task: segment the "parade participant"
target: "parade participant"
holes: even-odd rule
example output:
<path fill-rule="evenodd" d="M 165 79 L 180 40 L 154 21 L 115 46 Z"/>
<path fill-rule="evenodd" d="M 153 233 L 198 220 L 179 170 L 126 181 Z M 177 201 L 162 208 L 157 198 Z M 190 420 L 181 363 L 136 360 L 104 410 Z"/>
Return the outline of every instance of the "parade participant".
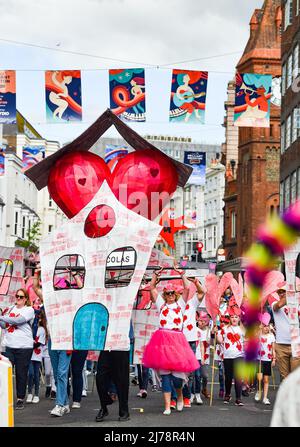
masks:
<path fill-rule="evenodd" d="M 0 315 L 0 325 L 3 330 L 4 328 L 4 344 L 6 348 L 5 355 L 15 367 L 16 379 L 16 396 L 17 398 L 16 409 L 20 410 L 24 408 L 24 400 L 26 392 L 26 388 L 28 375 L 28 371 L 33 350 L 32 324 L 34 317 L 34 311 L 30 304 L 29 297 L 25 289 L 18 289 L 16 293 L 16 302 L 14 306 L 6 311 L 5 315 Z"/>
<path fill-rule="evenodd" d="M 300 368 L 298 368 L 288 375 L 288 376 L 281 384 L 278 391 L 272 415 L 271 423 L 271 427 L 300 427 L 300 390 L 299 386 L 300 380 Z"/>
<path fill-rule="evenodd" d="M 217 342 L 223 344 L 224 354 L 225 389 L 224 403 L 228 404 L 231 399 L 231 394 L 232 380 L 234 377 L 236 400 L 234 405 L 240 406 L 244 405 L 241 400 L 242 385 L 240 379 L 236 373 L 236 364 L 243 359 L 244 351 L 244 332 L 239 325 L 240 321 L 240 317 L 233 313 L 230 317 L 230 323 L 227 327 L 223 327 L 217 335 Z"/>
<path fill-rule="evenodd" d="M 270 322 L 270 314 L 266 312 L 259 317 L 261 322 L 259 339 L 260 337 L 260 346 L 258 354 L 258 360 L 260 364 L 260 368 L 263 382 L 263 404 L 270 405 L 270 401 L 268 398 L 269 378 L 272 374 L 271 369 L 275 364 L 276 357 L 275 350 L 275 336 L 271 333 L 269 324 Z M 258 390 L 255 396 L 255 401 L 259 401 L 261 397 L 260 391 Z M 261 381 L 261 377 L 259 373 L 258 380 Z"/>
<path fill-rule="evenodd" d="M 152 302 L 155 304 L 160 314 L 159 319 L 159 329 L 152 336 L 144 351 L 143 364 L 147 367 L 159 370 L 162 380 L 162 387 L 164 398 L 165 409 L 163 415 L 171 415 L 170 403 L 171 401 L 171 383 L 173 383 L 177 393 L 177 410 L 182 412 L 183 406 L 183 398 L 182 391 L 183 381 L 186 380 L 186 374 L 197 369 L 199 365 L 195 356 L 183 333 L 183 319 L 185 307 L 177 303 L 180 296 L 174 289 L 171 284 L 164 288 L 163 295 L 160 296 L 156 287 L 159 278 L 163 269 L 159 271 L 154 272 L 150 284 L 150 294 Z M 187 281 L 184 281 L 183 299 L 186 300 L 188 295 Z M 181 272 L 181 278 L 185 274 Z"/>
<path fill-rule="evenodd" d="M 279 300 L 272 303 L 272 308 L 273 314 L 276 330 L 276 341 L 275 345 L 276 357 L 276 362 L 279 369 L 281 381 L 286 378 L 288 374 L 300 365 L 300 359 L 294 358 L 292 357 L 291 343 L 290 326 L 288 316 L 288 310 L 286 298 L 286 287 L 285 285 L 276 291 L 279 297 Z"/>
<path fill-rule="evenodd" d="M 223 359 L 224 361 L 223 345 L 218 343 L 215 344 L 214 358 L 215 362 L 217 362 L 218 367 L 219 383 L 220 388 L 219 389 L 219 398 L 223 399 L 224 397 L 224 378 Z M 214 339 L 221 328 L 221 324 L 220 319 L 218 316 L 216 323 L 216 324 L 212 331 L 212 338 Z M 222 326 L 226 324 L 224 320 L 227 319 L 229 324 L 229 314 L 228 316 L 224 315 L 223 317 L 223 321 Z"/>
<path fill-rule="evenodd" d="M 78 351 L 74 350 L 72 354 L 70 365 L 70 369 L 72 381 L 73 402 L 72 407 L 74 409 L 78 409 L 81 407 L 81 403 L 83 388 L 83 372 L 84 366 L 88 352 L 87 350 L 82 350 Z"/>
<path fill-rule="evenodd" d="M 148 385 L 149 379 L 149 368 L 147 368 L 142 365 L 138 364 L 137 367 L 138 374 L 138 378 L 139 392 L 137 393 L 137 397 L 146 398 L 148 393 L 147 392 Z"/>
<path fill-rule="evenodd" d="M 47 342 L 47 335 L 46 318 L 45 313 L 43 309 L 41 309 L 38 317 L 39 319 L 38 328 L 34 337 L 34 342 L 33 351 L 29 368 L 28 379 L 28 394 L 27 398 L 26 403 L 33 403 L 35 404 L 39 402 L 40 376 L 40 369 L 42 362 L 42 352 L 43 348 Z M 34 384 L 34 397 L 32 392 L 33 386 Z"/>
<path fill-rule="evenodd" d="M 208 376 L 208 366 L 210 362 L 210 348 L 211 334 L 211 330 L 209 326 L 210 319 L 206 312 L 200 311 L 198 321 L 198 325 L 202 347 L 201 363 L 200 372 L 200 381 L 199 386 L 200 384 L 199 394 L 201 390 L 204 397 L 209 398 L 210 396 L 207 390 Z M 196 402 L 197 400 L 197 390 L 196 392 Z"/>

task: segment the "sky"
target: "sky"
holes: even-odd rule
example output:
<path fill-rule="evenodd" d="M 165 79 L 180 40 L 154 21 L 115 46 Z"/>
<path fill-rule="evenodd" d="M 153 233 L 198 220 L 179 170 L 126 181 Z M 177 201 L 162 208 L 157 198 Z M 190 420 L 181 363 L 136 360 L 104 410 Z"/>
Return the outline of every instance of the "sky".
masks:
<path fill-rule="evenodd" d="M 217 144 L 224 142 L 224 130 L 222 126 L 228 81 L 234 77 L 235 68 L 249 37 L 249 22 L 255 8 L 262 8 L 263 0 L 145 0 L 46 0 L 0 0 L 1 21 L 0 40 L 0 69 L 17 70 L 17 108 L 45 138 L 63 143 L 73 140 L 95 121 L 109 106 L 108 68 L 145 68 L 147 122 L 128 124 L 141 135 L 168 135 L 191 137 L 195 142 Z M 206 113 L 206 124 L 177 124 L 168 122 L 172 68 L 209 71 Z M 44 70 L 82 69 L 82 92 L 83 122 L 79 123 L 46 124 L 45 105 Z M 104 136 L 117 136 L 117 131 L 110 129 Z M 51 49 L 13 43 L 7 41 L 21 42 Z M 69 54 L 67 51 L 81 54 Z"/>

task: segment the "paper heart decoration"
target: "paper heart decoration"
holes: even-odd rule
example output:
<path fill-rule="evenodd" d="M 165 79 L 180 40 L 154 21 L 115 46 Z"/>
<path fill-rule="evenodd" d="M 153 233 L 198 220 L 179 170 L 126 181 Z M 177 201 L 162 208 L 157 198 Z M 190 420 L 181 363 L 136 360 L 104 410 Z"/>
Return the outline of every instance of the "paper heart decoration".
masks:
<path fill-rule="evenodd" d="M 174 309 L 174 312 L 178 315 L 181 311 L 181 309 L 177 307 L 178 308 Z"/>
<path fill-rule="evenodd" d="M 38 356 L 41 352 L 41 349 L 37 348 L 35 348 L 34 351 Z"/>
<path fill-rule="evenodd" d="M 262 356 L 266 355 L 265 354 L 265 351 L 261 351 L 260 354 Z"/>
<path fill-rule="evenodd" d="M 272 348 L 272 344 L 268 344 L 267 347 L 270 351 Z"/>
<path fill-rule="evenodd" d="M 184 323 L 186 321 L 188 317 L 185 315 L 184 315 L 183 319 Z"/>
<path fill-rule="evenodd" d="M 209 354 L 204 354 L 204 360 L 207 360 L 209 358 Z"/>
<path fill-rule="evenodd" d="M 166 317 L 168 315 L 169 311 L 168 309 L 164 309 L 166 310 L 162 311 L 162 314 Z"/>
<path fill-rule="evenodd" d="M 190 332 L 193 328 L 193 325 L 192 324 L 188 324 L 190 325 L 187 325 L 187 328 Z"/>
<path fill-rule="evenodd" d="M 273 358 L 271 354 L 268 354 L 268 358 L 271 359 Z"/>
<path fill-rule="evenodd" d="M 261 338 L 261 342 L 264 343 L 268 342 L 267 341 L 267 339 L 265 338 Z"/>
<path fill-rule="evenodd" d="M 160 320 L 160 325 L 162 326 L 166 325 L 167 321 L 165 320 Z"/>
<path fill-rule="evenodd" d="M 105 179 L 119 201 L 128 208 L 149 219 L 154 219 L 159 214 L 169 201 L 171 196 L 175 192 L 178 181 L 178 175 L 175 167 L 166 156 L 156 151 L 147 149 L 129 154 L 119 161 L 112 174 L 102 158 L 90 152 L 80 151 L 69 153 L 58 159 L 49 174 L 48 183 L 48 189 L 51 197 L 70 219 L 89 203 L 101 186 Z"/>
<path fill-rule="evenodd" d="M 225 348 L 228 349 L 229 349 L 230 345 L 229 343 L 225 343 Z"/>
<path fill-rule="evenodd" d="M 188 310 L 190 307 L 188 303 L 185 308 L 185 310 Z"/>
<path fill-rule="evenodd" d="M 179 324 L 181 323 L 181 319 L 180 318 L 176 318 L 173 320 L 174 324 L 180 325 Z"/>

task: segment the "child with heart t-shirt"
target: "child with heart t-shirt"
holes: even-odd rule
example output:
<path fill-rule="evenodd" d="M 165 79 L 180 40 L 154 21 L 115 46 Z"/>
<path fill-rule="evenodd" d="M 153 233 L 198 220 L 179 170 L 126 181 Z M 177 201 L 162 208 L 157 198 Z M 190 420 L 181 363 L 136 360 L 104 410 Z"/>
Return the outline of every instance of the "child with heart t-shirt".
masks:
<path fill-rule="evenodd" d="M 270 405 L 270 402 L 268 398 L 269 378 L 272 373 L 271 367 L 275 365 L 276 354 L 275 353 L 275 339 L 274 335 L 271 331 L 270 326 L 270 321 L 271 317 L 269 313 L 265 312 L 264 314 L 260 314 L 259 318 L 261 322 L 260 331 L 260 336 L 259 338 L 260 342 L 258 354 L 259 367 L 259 371 L 258 380 L 263 382 L 263 404 Z M 258 390 L 255 396 L 255 401 L 259 401 L 261 397 L 260 391 Z"/>
<path fill-rule="evenodd" d="M 228 404 L 231 399 L 231 394 L 232 380 L 234 377 L 236 400 L 234 405 L 243 406 L 241 399 L 242 385 L 240 378 L 236 375 L 236 369 L 237 363 L 243 359 L 244 355 L 244 331 L 239 324 L 240 324 L 240 316 L 234 314 L 230 316 L 230 323 L 227 327 L 223 327 L 217 335 L 217 342 L 223 345 L 225 383 L 225 392 L 224 403 Z"/>

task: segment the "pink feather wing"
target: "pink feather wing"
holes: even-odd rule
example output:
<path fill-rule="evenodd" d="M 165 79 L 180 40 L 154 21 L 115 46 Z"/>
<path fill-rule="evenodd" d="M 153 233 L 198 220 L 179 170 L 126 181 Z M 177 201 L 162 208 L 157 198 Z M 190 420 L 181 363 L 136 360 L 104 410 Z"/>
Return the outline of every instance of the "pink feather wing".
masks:
<path fill-rule="evenodd" d="M 205 281 L 206 294 L 205 295 L 205 303 L 207 311 L 210 315 L 213 321 L 215 321 L 216 317 L 217 316 L 219 311 L 219 307 L 220 297 L 218 293 L 218 281 L 217 276 L 211 273 L 206 276 Z"/>

